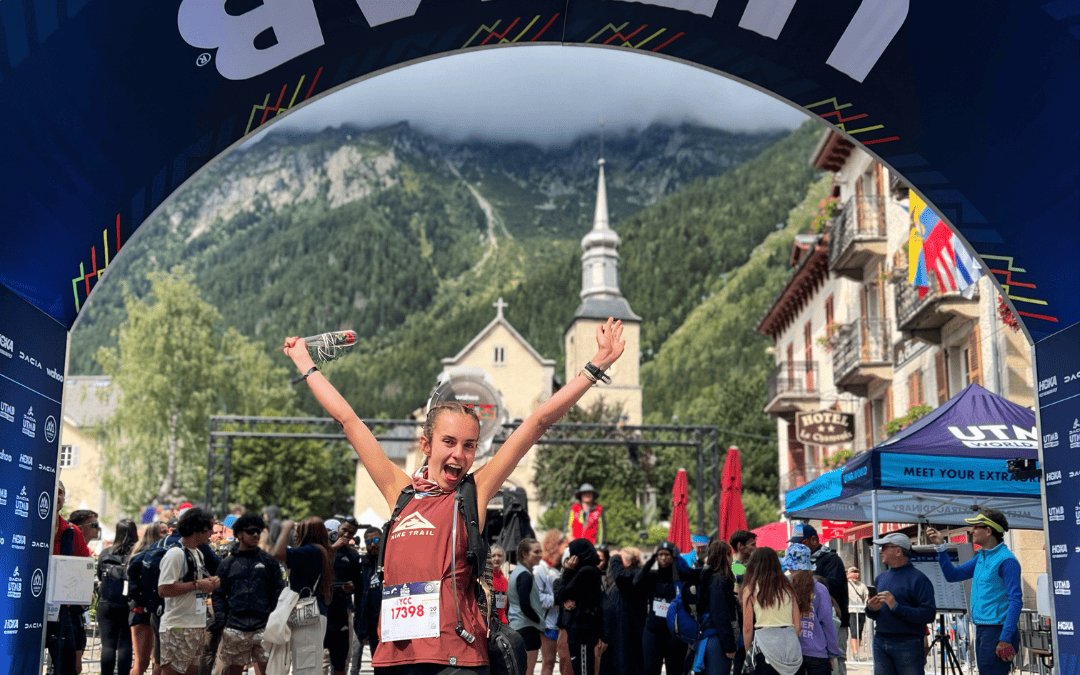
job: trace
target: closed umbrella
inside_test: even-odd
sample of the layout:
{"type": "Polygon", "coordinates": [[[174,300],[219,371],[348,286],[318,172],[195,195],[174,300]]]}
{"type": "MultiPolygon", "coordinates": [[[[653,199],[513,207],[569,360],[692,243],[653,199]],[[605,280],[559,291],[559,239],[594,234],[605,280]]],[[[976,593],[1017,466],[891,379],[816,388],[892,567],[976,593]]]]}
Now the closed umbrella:
{"type": "Polygon", "coordinates": [[[676,475],[672,490],[672,498],[673,504],[668,541],[675,544],[681,552],[688,552],[691,548],[691,539],[687,507],[689,498],[688,491],[688,481],[685,469],[679,469],[676,475]]]}
{"type": "Polygon", "coordinates": [[[728,450],[721,476],[721,492],[719,504],[718,537],[721,541],[728,541],[734,532],[747,529],[747,522],[741,498],[742,489],[741,464],[738,446],[731,446],[728,450]]]}

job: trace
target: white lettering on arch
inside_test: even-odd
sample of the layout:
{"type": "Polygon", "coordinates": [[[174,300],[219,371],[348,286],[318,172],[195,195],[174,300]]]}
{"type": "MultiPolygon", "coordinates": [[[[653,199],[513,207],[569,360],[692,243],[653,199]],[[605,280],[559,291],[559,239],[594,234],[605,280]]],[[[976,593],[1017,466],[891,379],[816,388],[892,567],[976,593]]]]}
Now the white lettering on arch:
{"type": "Polygon", "coordinates": [[[906,19],[909,8],[909,0],[864,0],[828,59],[826,63],[859,82],[863,82],[870,71],[880,58],[906,19]]]}
{"type": "Polygon", "coordinates": [[[373,27],[415,15],[422,0],[355,0],[369,25],[373,27]]]}
{"type": "Polygon", "coordinates": [[[684,11],[707,16],[712,18],[719,0],[619,0],[623,2],[632,2],[662,7],[684,11]]]}
{"type": "Polygon", "coordinates": [[[192,47],[217,50],[215,65],[222,77],[232,80],[244,80],[264,73],[324,44],[324,39],[312,0],[263,0],[260,5],[238,16],[227,14],[223,0],[183,0],[180,5],[177,19],[180,36],[192,47]],[[255,46],[255,38],[271,29],[276,40],[274,45],[260,49],[255,46]]]}

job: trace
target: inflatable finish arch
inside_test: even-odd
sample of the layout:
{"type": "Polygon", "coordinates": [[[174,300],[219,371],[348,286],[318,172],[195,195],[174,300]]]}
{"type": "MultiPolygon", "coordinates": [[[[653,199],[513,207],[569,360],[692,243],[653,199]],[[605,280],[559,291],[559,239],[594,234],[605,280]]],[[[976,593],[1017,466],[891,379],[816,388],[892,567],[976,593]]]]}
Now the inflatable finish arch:
{"type": "MultiPolygon", "coordinates": [[[[574,44],[643,51],[728,74],[823,118],[906,178],[970,245],[1007,294],[1032,340],[1080,322],[1080,135],[1080,9],[1074,0],[1016,2],[944,3],[927,0],[740,0],[172,0],[0,0],[0,210],[5,238],[0,259],[0,359],[45,375],[39,361],[13,358],[11,332],[36,322],[18,296],[54,320],[62,332],[72,326],[98,280],[140,223],[202,165],[282,112],[371,73],[415,60],[503,44],[574,44]]],[[[63,374],[63,351],[46,359],[49,368],[63,374]]],[[[0,573],[14,584],[6,564],[0,573]]]]}
{"type": "Polygon", "coordinates": [[[1037,339],[1080,321],[1080,175],[1080,135],[1075,124],[1080,106],[1080,27],[1075,2],[991,2],[978,5],[903,0],[840,0],[826,4],[804,0],[446,0],[191,0],[157,3],[109,0],[1,0],[0,13],[0,184],[6,240],[0,255],[0,282],[70,329],[101,273],[144,219],[203,164],[283,111],[355,79],[409,61],[501,44],[576,44],[645,51],[727,73],[823,118],[905,177],[972,247],[1009,295],[1031,338],[1037,339]]]}

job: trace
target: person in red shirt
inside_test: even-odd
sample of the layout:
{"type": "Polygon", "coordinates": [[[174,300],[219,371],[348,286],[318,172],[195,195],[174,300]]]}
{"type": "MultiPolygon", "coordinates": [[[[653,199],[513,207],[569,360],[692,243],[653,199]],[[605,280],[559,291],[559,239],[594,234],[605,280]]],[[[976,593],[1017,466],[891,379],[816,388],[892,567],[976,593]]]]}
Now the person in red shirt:
{"type": "Polygon", "coordinates": [[[504,624],[508,624],[506,613],[508,597],[508,579],[502,568],[506,560],[505,551],[497,545],[493,545],[490,550],[490,556],[493,574],[492,579],[492,590],[499,620],[504,624]]]}
{"type": "MultiPolygon", "coordinates": [[[[427,461],[411,477],[389,459],[370,430],[314,364],[304,339],[289,337],[283,350],[293,361],[322,407],[335,418],[392,511],[405,487],[413,486],[416,494],[400,512],[384,544],[384,598],[381,606],[380,641],[371,664],[382,675],[439,673],[449,666],[459,675],[487,672],[486,628],[475,598],[475,580],[466,561],[468,528],[461,518],[455,518],[456,489],[473,467],[480,434],[478,411],[454,401],[431,406],[418,444],[427,461]]],[[[481,531],[485,523],[488,504],[523,458],[549,427],[563,417],[597,380],[608,379],[604,372],[623,354],[622,323],[611,318],[596,329],[598,351],[582,371],[543,403],[509,437],[490,460],[473,474],[481,531]]]]}
{"type": "MultiPolygon", "coordinates": [[[[56,621],[48,621],[46,631],[46,646],[53,664],[53,672],[62,675],[74,675],[81,670],[80,655],[77,642],[80,632],[85,636],[85,631],[79,631],[80,624],[83,620],[82,607],[62,604],[56,621]]],[[[71,555],[85,557],[90,557],[91,553],[79,528],[72,525],[60,515],[65,503],[66,491],[62,482],[58,481],[55,508],[57,523],[53,546],[53,555],[71,555]]]]}

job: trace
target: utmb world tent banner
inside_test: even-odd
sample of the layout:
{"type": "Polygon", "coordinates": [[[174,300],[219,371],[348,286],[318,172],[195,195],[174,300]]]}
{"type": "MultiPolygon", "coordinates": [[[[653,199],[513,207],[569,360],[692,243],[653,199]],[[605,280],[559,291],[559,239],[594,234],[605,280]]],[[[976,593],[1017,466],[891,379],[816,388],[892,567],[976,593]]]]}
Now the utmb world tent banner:
{"type": "Polygon", "coordinates": [[[0,573],[4,590],[0,600],[3,633],[0,637],[0,673],[13,674],[41,673],[41,650],[44,631],[45,596],[54,512],[54,499],[61,412],[66,335],[64,328],[7,289],[0,287],[0,573]]]}

